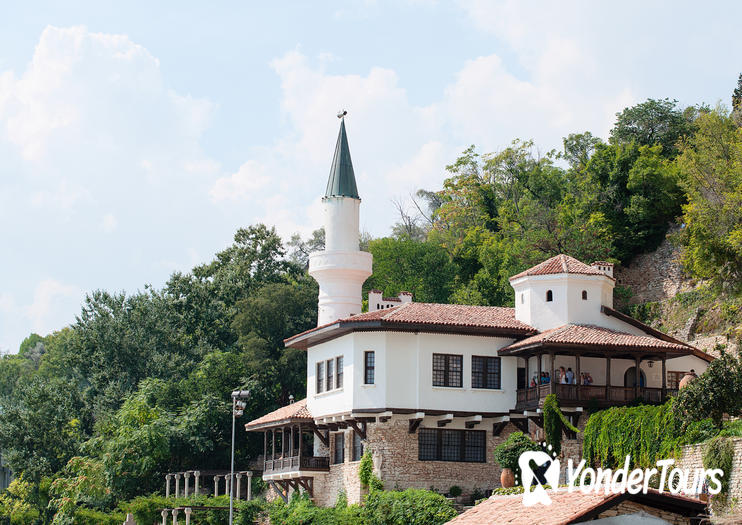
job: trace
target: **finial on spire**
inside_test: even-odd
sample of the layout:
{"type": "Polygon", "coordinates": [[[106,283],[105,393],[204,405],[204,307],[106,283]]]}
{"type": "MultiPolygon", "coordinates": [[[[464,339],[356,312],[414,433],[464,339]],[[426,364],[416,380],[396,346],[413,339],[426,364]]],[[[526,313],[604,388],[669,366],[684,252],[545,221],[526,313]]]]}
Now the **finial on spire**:
{"type": "Polygon", "coordinates": [[[337,117],[340,119],[341,119],[348,114],[347,110],[342,109],[337,113],[337,117]]]}

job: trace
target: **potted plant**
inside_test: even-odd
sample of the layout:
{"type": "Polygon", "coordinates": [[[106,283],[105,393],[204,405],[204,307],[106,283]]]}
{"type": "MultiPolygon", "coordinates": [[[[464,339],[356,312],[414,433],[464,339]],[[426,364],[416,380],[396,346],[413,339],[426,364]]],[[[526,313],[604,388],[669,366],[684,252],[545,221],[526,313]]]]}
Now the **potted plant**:
{"type": "Polygon", "coordinates": [[[500,478],[501,485],[506,488],[515,486],[515,477],[517,473],[520,478],[518,463],[519,456],[524,452],[532,450],[540,450],[539,445],[521,432],[512,432],[507,440],[496,447],[494,453],[494,459],[500,466],[502,470],[500,478]]]}

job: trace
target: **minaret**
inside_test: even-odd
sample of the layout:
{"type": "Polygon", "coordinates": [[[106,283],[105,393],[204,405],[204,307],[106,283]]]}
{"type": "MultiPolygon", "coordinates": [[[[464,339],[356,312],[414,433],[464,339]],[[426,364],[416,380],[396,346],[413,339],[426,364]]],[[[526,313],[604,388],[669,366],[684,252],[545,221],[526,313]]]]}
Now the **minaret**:
{"type": "Polygon", "coordinates": [[[325,250],[310,255],[309,264],[309,273],[319,284],[319,304],[318,325],[323,325],[361,312],[362,302],[362,285],[372,272],[372,254],[359,250],[359,209],[361,201],[358,193],[345,129],[344,118],[346,111],[338,115],[341,119],[341,124],[323,203],[325,235],[325,250]]]}

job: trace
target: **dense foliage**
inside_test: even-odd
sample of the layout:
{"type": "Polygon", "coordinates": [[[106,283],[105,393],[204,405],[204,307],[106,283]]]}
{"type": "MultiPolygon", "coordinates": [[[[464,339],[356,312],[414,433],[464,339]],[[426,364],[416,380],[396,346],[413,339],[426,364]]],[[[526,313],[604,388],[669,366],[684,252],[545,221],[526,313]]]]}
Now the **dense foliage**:
{"type": "Polygon", "coordinates": [[[520,455],[525,452],[541,450],[540,446],[526,435],[519,431],[511,433],[505,441],[497,446],[494,451],[494,459],[503,469],[507,468],[512,470],[516,477],[516,480],[522,479],[518,462],[520,455]]]}
{"type": "MultiPolygon", "coordinates": [[[[21,516],[22,523],[61,523],[65,519],[91,519],[162,489],[164,473],[194,468],[226,469],[229,461],[230,417],[229,393],[240,386],[251,391],[243,418],[254,418],[305,395],[306,353],[283,348],[283,338],[315,326],[317,285],[306,273],[307,254],[324,246],[324,230],[283,242],[272,227],[256,225],[238,230],[232,244],[189,272],[175,272],[160,290],[149,286],[132,293],[90,291],[72,325],[48,335],[31,334],[14,354],[0,358],[0,450],[19,480],[0,499],[0,517],[21,516]]],[[[361,246],[374,254],[374,272],[363,289],[381,288],[387,296],[410,290],[418,301],[497,305],[513,305],[508,277],[560,252],[591,262],[599,258],[627,264],[635,255],[656,248],[673,222],[682,226],[673,239],[682,247],[684,264],[691,275],[708,281],[708,289],[724,294],[738,293],[742,284],[742,82],[733,93],[732,112],[701,106],[681,108],[672,99],[650,100],[621,111],[606,142],[588,132],[567,134],[561,150],[542,153],[532,141],[516,140],[503,149],[482,154],[472,145],[447,167],[443,187],[417,191],[413,214],[400,203],[400,219],[387,239],[361,238],[361,246]]],[[[741,399],[737,368],[721,369],[724,363],[710,367],[717,380],[699,379],[680,396],[677,410],[702,422],[679,429],[665,408],[647,407],[597,415],[585,440],[592,459],[610,462],[631,448],[630,436],[644,461],[673,446],[673,441],[721,420],[721,413],[739,414],[735,401],[741,399]],[[659,435],[659,424],[667,424],[667,435],[659,435]]],[[[243,467],[262,451],[261,437],[237,432],[237,467],[243,467]]],[[[386,495],[379,491],[373,504],[394,514],[409,501],[428,498],[414,493],[386,495]]],[[[721,314],[732,320],[739,314],[739,302],[727,301],[721,314]]],[[[549,423],[551,444],[558,446],[555,424],[549,423]]],[[[371,476],[369,485],[381,488],[371,476]]]]}
{"type": "Polygon", "coordinates": [[[561,446],[563,431],[564,427],[573,432],[580,432],[577,428],[569,422],[560,409],[556,394],[550,394],[544,399],[543,411],[544,430],[547,444],[551,446],[551,450],[558,455],[561,453],[561,446]]]}

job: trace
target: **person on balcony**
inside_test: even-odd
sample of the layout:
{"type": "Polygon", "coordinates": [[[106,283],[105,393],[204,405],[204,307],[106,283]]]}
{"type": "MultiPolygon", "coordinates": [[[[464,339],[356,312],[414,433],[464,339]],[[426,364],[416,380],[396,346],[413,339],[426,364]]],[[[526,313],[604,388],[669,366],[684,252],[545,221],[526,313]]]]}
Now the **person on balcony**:
{"type": "Polygon", "coordinates": [[[570,384],[575,384],[574,377],[574,373],[571,368],[572,367],[569,367],[566,372],[566,383],[572,385],[570,384]]]}

